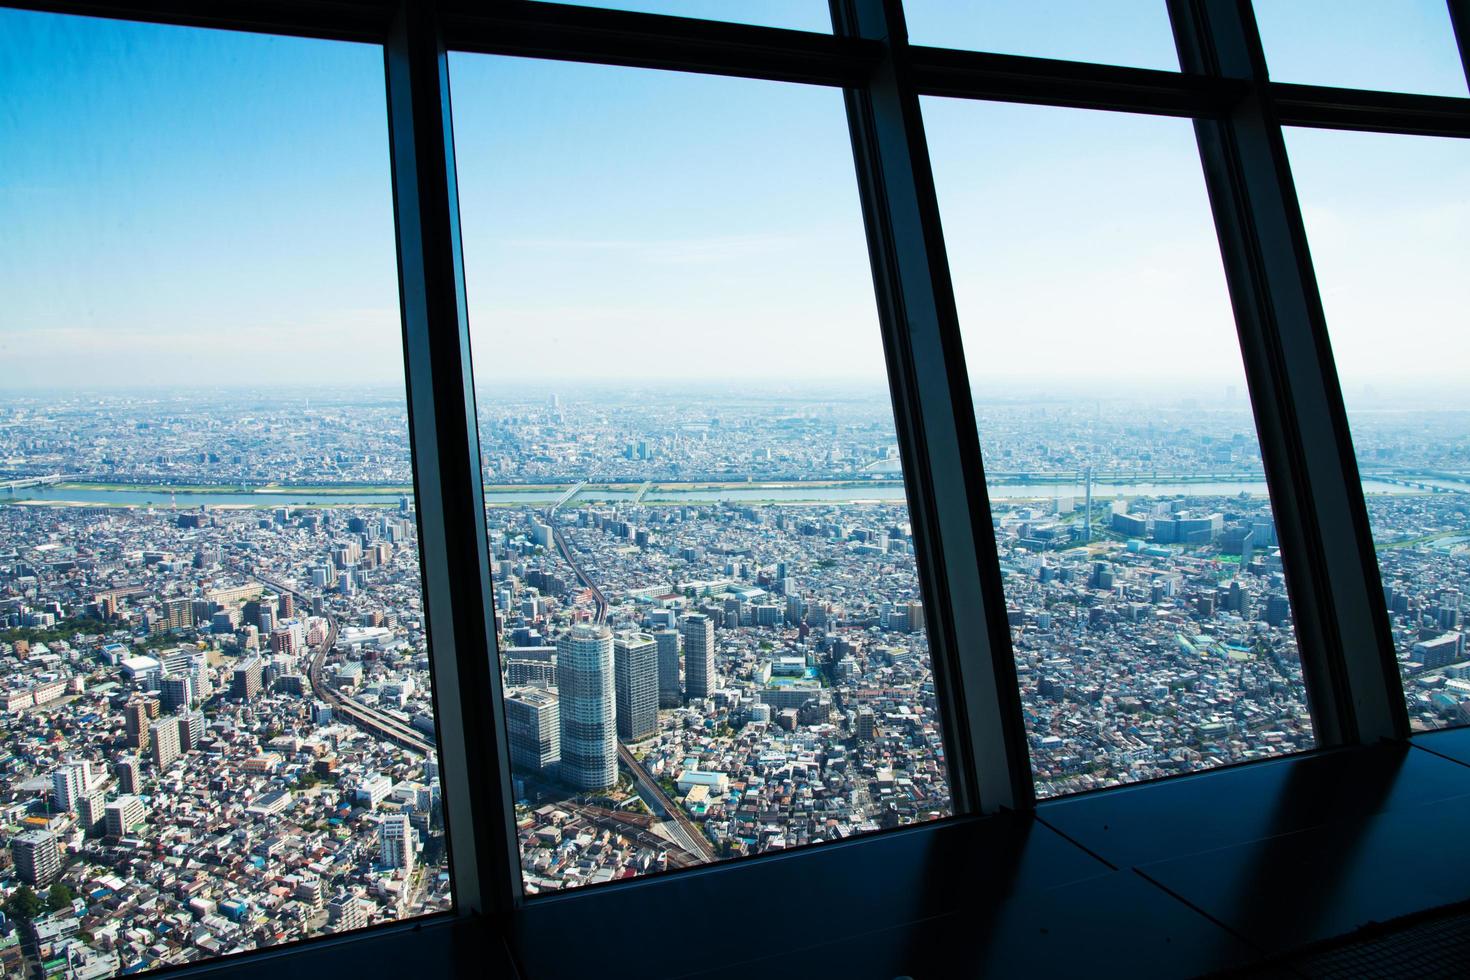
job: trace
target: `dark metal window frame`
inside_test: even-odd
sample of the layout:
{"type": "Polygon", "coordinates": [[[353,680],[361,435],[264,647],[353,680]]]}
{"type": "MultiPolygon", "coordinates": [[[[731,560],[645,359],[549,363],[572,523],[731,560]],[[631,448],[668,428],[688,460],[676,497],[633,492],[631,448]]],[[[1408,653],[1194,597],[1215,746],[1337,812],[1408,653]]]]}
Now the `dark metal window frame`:
{"type": "MultiPolygon", "coordinates": [[[[1365,506],[1324,316],[1282,136],[1283,125],[1470,138],[1470,99],[1270,82],[1249,0],[1166,0],[1183,71],[1173,72],[909,45],[899,0],[832,0],[833,35],[520,0],[233,0],[204,4],[183,0],[6,0],[12,6],[86,15],[375,43],[384,48],[408,394],[455,913],[167,971],[267,976],[283,954],[324,967],[354,948],[373,961],[441,972],[482,968],[475,924],[482,915],[509,928],[539,905],[579,901],[579,891],[527,900],[521,891],[495,642],[458,210],[447,57],[451,50],[657,68],[831,86],[844,91],[925,600],[956,818],[879,835],[949,835],[969,818],[1036,805],[978,438],[919,99],[929,95],[1169,115],[1194,120],[1283,550],[1315,731],[1323,748],[1405,739],[1409,725],[1365,506]]],[[[670,909],[724,864],[594,889],[663,889],[670,909]]],[[[1446,0],[1460,52],[1470,79],[1470,0],[1446,0]]],[[[797,877],[812,851],[755,859],[797,877]]],[[[860,857],[876,841],[857,839],[817,849],[860,857]]]]}

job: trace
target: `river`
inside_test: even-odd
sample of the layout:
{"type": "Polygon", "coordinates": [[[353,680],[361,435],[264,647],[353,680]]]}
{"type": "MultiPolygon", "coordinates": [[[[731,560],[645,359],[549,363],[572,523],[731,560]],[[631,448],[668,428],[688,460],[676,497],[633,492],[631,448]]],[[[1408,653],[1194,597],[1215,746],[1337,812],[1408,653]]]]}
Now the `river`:
{"type": "MultiPolygon", "coordinates": [[[[397,493],[319,493],[273,490],[268,492],[214,491],[170,494],[166,487],[155,490],[119,489],[72,489],[47,485],[0,493],[0,502],[45,501],[60,503],[191,508],[201,506],[264,507],[397,506],[397,493]]],[[[834,503],[860,501],[903,501],[903,487],[889,482],[870,486],[804,486],[785,483],[698,487],[690,490],[670,490],[655,485],[644,498],[644,503],[675,504],[679,503],[744,502],[834,503]]],[[[1263,495],[1266,487],[1263,481],[1242,480],[1195,483],[1144,482],[1131,484],[1093,483],[1094,498],[1102,499],[1115,497],[1263,495]]],[[[1085,490],[1080,483],[1004,483],[990,486],[991,500],[1048,499],[1069,496],[1081,498],[1085,490]]],[[[550,504],[559,498],[563,489],[517,491],[493,488],[484,492],[488,504],[550,504]]],[[[631,501],[642,484],[610,487],[587,487],[575,499],[579,501],[631,501]]],[[[1368,493],[1409,494],[1423,492],[1398,484],[1369,479],[1363,482],[1368,493]]]]}

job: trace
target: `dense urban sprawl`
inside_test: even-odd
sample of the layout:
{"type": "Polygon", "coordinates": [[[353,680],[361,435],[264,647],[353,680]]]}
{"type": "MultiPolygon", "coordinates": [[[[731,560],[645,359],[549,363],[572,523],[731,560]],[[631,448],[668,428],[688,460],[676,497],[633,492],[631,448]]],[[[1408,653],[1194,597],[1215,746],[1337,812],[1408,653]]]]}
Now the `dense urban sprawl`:
{"type": "MultiPolygon", "coordinates": [[[[0,405],[0,971],[93,979],[432,912],[451,905],[411,471],[403,404],[389,394],[188,393],[27,396],[0,405]]],[[[525,888],[536,893],[832,840],[950,814],[944,735],[925,625],[936,607],[925,603],[890,409],[879,391],[632,387],[482,396],[480,424],[495,612],[525,888]]],[[[1301,750],[1314,745],[1282,559],[1249,410],[1237,394],[1219,399],[976,401],[1012,645],[1038,793],[1056,795],[1301,750]]],[[[1411,718],[1418,729],[1470,721],[1470,677],[1459,604],[1470,579],[1470,483],[1457,465],[1469,433],[1456,413],[1365,414],[1354,431],[1411,718]]]]}

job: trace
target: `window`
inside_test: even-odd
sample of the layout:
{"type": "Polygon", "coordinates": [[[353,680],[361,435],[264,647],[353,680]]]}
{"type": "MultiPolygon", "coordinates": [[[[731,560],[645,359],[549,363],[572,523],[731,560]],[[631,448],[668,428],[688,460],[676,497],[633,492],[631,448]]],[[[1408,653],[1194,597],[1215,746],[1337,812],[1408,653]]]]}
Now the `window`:
{"type": "Polygon", "coordinates": [[[1272,510],[1191,128],[1184,121],[1063,109],[929,99],[924,105],[976,410],[1038,795],[1047,796],[1167,775],[1309,747],[1313,743],[1272,510]]]}
{"type": "Polygon", "coordinates": [[[181,964],[450,908],[403,378],[380,46],[0,11],[0,79],[8,107],[0,119],[0,290],[5,296],[0,403],[0,835],[14,864],[1,872],[9,921],[23,923],[22,958],[94,977],[181,964]]]}
{"type": "Polygon", "coordinates": [[[1466,462],[1470,449],[1470,405],[1463,396],[1460,366],[1470,361],[1470,343],[1463,328],[1470,293],[1463,271],[1470,258],[1469,209],[1464,192],[1470,169],[1466,143],[1454,140],[1321,130],[1288,130],[1287,137],[1357,457],[1412,725],[1418,730],[1470,722],[1462,596],[1470,586],[1470,492],[1466,462]]]}
{"type": "MultiPolygon", "coordinates": [[[[731,894],[785,895],[854,923],[827,901],[873,862],[964,875],[991,830],[1059,843],[1031,818],[1117,805],[1148,810],[1171,790],[1135,785],[1179,773],[1184,795],[1226,785],[1214,768],[1323,748],[1388,777],[1470,718],[1470,659],[1463,651],[1469,434],[1457,382],[1465,293],[1465,2],[1081,2],[611,0],[181,5],[171,0],[47,0],[48,14],[0,7],[0,975],[103,977],[200,964],[285,944],[289,958],[242,956],[226,973],[412,962],[453,974],[488,921],[528,973],[565,953],[566,923],[605,913],[695,936],[731,894]],[[1091,803],[1055,798],[1130,785],[1091,803]]],[[[1294,797],[1332,764],[1316,758],[1238,773],[1294,797]]],[[[1029,856],[982,875],[1002,891],[1032,876],[1029,856]]],[[[894,917],[948,915],[918,887],[894,917]]],[[[1091,881],[1082,837],[1058,873],[1091,881]]]]}
{"type": "Polygon", "coordinates": [[[1175,71],[1179,66],[1164,0],[1031,0],[1019,3],[1007,0],[955,3],[944,0],[909,0],[904,7],[910,39],[914,44],[1130,66],[1175,71]]]}
{"type": "Polygon", "coordinates": [[[557,0],[583,6],[641,12],[826,33],[831,33],[831,21],[827,4],[820,0],[557,0]]]}
{"type": "Polygon", "coordinates": [[[1467,93],[1465,69],[1460,60],[1445,0],[1377,0],[1371,3],[1337,3],[1330,0],[1255,0],[1254,8],[1272,80],[1465,97],[1467,93]]]}
{"type": "Polygon", "coordinates": [[[533,893],[804,845],[939,817],[950,809],[910,527],[839,94],[832,90],[626,69],[455,55],[451,69],[486,499],[524,881],[533,893]]]}

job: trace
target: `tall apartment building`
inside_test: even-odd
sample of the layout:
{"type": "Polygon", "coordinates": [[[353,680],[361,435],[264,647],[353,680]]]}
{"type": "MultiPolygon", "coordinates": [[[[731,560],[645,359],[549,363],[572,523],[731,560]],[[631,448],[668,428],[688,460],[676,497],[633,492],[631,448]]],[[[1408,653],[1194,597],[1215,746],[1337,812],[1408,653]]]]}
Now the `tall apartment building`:
{"type": "Polygon", "coordinates": [[[367,913],[363,900],[353,895],[345,894],[333,899],[327,906],[329,926],[332,932],[341,933],[363,928],[368,924],[367,913]]]}
{"type": "Polygon", "coordinates": [[[206,728],[206,721],[202,711],[195,711],[179,714],[175,720],[178,731],[179,752],[187,752],[197,748],[206,728]]]}
{"type": "Polygon", "coordinates": [[[380,863],[386,868],[403,870],[406,874],[412,871],[415,857],[416,835],[407,814],[391,814],[382,818],[379,825],[380,863]]]}
{"type": "Polygon", "coordinates": [[[506,720],[510,757],[513,770],[518,773],[533,772],[548,773],[558,765],[561,755],[561,742],[559,700],[557,695],[538,688],[512,688],[505,696],[506,720]]]}
{"type": "Polygon", "coordinates": [[[678,708],[683,702],[683,688],[680,677],[679,651],[680,647],[678,632],[673,629],[662,629],[653,634],[657,650],[658,670],[659,708],[678,708]]]}
{"type": "Polygon", "coordinates": [[[659,698],[659,663],[656,644],[649,634],[629,632],[615,635],[613,643],[615,678],[617,736],[625,741],[638,741],[656,733],[659,698]]]}
{"type": "Polygon", "coordinates": [[[135,756],[126,756],[119,758],[117,764],[117,774],[120,792],[129,794],[141,792],[142,786],[142,771],[140,761],[135,756]]]}
{"type": "Polygon", "coordinates": [[[151,755],[155,768],[160,772],[166,769],[181,756],[179,720],[172,716],[154,721],[150,730],[151,755]]]}
{"type": "Polygon", "coordinates": [[[144,752],[149,750],[150,721],[159,716],[161,706],[158,700],[147,698],[138,698],[129,702],[123,709],[125,724],[126,740],[128,747],[144,752]]]}
{"type": "Polygon", "coordinates": [[[685,651],[685,688],[687,696],[692,699],[708,697],[715,688],[714,663],[714,643],[715,623],[709,616],[697,613],[687,615],[683,618],[682,629],[685,651]]]}
{"type": "Polygon", "coordinates": [[[53,794],[58,808],[70,812],[77,812],[80,803],[91,791],[91,779],[89,765],[85,762],[66,762],[52,772],[53,794]]]}
{"type": "Polygon", "coordinates": [[[62,868],[56,835],[47,830],[32,830],[17,835],[11,841],[12,855],[17,875],[22,882],[37,887],[48,885],[56,878],[62,868]]]}
{"type": "Polygon", "coordinates": [[[164,711],[172,713],[191,706],[195,696],[193,678],[189,673],[165,675],[160,683],[162,704],[164,711]]]}
{"type": "Polygon", "coordinates": [[[143,802],[137,795],[124,795],[105,805],[104,818],[106,836],[116,839],[125,836],[146,818],[147,811],[143,802]]]}
{"type": "Polygon", "coordinates": [[[579,624],[558,639],[558,663],[559,717],[561,732],[561,778],[576,789],[593,790],[606,788],[615,784],[617,772],[616,728],[612,634],[606,627],[579,624]]]}
{"type": "Polygon", "coordinates": [[[230,697],[241,700],[248,700],[256,696],[262,688],[263,664],[259,656],[253,656],[233,670],[230,697]]]}
{"type": "Polygon", "coordinates": [[[80,826],[84,833],[90,834],[99,832],[103,827],[105,820],[105,796],[99,792],[85,797],[78,801],[77,811],[80,826]]]}

